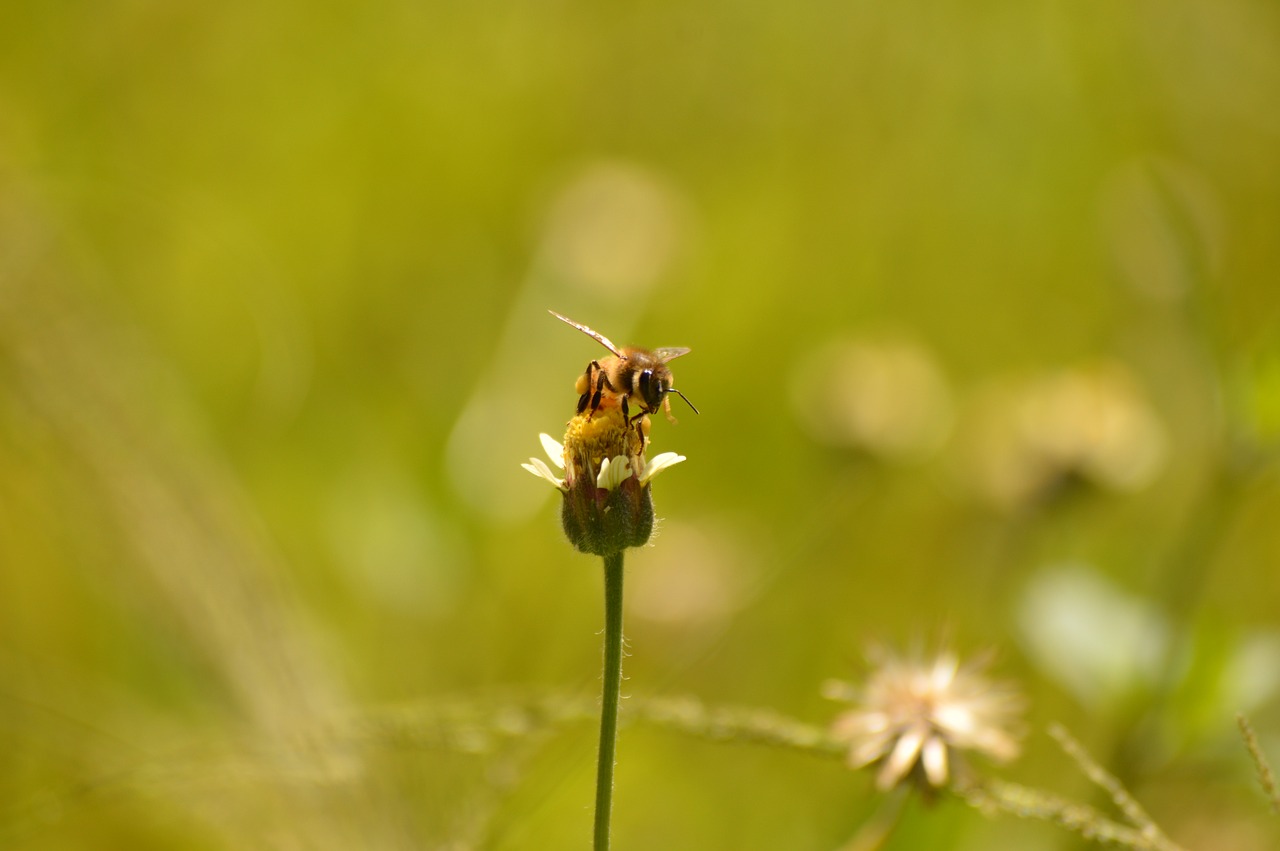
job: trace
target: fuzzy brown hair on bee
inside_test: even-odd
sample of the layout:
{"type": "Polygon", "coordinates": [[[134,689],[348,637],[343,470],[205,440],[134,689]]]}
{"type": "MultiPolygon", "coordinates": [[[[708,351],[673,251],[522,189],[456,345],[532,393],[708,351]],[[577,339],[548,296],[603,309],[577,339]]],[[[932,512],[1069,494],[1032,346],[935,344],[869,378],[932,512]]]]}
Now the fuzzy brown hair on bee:
{"type": "Polygon", "coordinates": [[[552,315],[596,340],[611,352],[611,356],[591,361],[586,370],[577,380],[576,390],[580,395],[577,408],[579,414],[589,411],[588,418],[601,408],[617,404],[628,421],[637,420],[662,408],[669,421],[676,422],[670,408],[669,393],[676,393],[698,414],[697,408],[673,385],[673,377],[667,362],[690,352],[688,347],[665,347],[649,350],[636,347],[617,347],[608,338],[586,326],[554,311],[549,311],[552,315]],[[632,403],[639,412],[631,416],[632,403]]]}

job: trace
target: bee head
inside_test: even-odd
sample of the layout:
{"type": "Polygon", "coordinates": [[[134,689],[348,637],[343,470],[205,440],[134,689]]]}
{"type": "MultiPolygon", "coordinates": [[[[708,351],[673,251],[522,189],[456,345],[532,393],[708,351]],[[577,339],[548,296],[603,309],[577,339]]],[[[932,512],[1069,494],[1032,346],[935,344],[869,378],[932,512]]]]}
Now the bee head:
{"type": "Polygon", "coordinates": [[[650,410],[656,410],[661,404],[664,398],[671,388],[671,373],[665,369],[657,370],[650,368],[646,368],[636,373],[635,384],[635,389],[650,410]]]}
{"type": "Polygon", "coordinates": [[[633,380],[633,391],[643,399],[649,412],[654,412],[662,405],[667,394],[674,393],[682,398],[694,412],[698,413],[697,408],[677,389],[672,386],[673,377],[669,369],[664,366],[656,368],[645,368],[635,373],[633,380]]]}

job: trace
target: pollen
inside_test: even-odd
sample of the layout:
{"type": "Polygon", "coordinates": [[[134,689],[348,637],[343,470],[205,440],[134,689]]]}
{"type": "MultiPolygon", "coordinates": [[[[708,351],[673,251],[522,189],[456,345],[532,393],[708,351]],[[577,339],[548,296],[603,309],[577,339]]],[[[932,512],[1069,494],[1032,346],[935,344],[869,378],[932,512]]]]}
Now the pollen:
{"type": "Polygon", "coordinates": [[[640,420],[640,430],[625,421],[620,408],[599,408],[592,414],[578,414],[568,424],[564,442],[566,461],[576,472],[589,469],[597,471],[604,460],[624,456],[634,462],[642,458],[649,425],[647,415],[640,420]]]}

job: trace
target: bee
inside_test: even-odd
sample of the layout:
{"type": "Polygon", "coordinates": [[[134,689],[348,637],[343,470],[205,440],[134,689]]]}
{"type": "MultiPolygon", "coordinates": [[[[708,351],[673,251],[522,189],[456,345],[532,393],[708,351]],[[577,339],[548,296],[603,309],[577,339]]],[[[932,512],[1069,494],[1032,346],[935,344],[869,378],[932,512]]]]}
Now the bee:
{"type": "Polygon", "coordinates": [[[552,315],[596,340],[611,352],[612,356],[590,361],[586,370],[577,380],[576,390],[580,395],[577,406],[578,415],[590,410],[589,417],[611,398],[617,398],[624,418],[629,424],[657,411],[661,407],[670,423],[677,422],[670,409],[669,392],[679,395],[697,415],[698,410],[681,392],[672,386],[673,378],[668,362],[692,351],[686,347],[666,347],[649,350],[633,347],[619,348],[603,335],[554,311],[549,311],[552,315]],[[640,410],[632,417],[630,411],[631,401],[640,410]]]}

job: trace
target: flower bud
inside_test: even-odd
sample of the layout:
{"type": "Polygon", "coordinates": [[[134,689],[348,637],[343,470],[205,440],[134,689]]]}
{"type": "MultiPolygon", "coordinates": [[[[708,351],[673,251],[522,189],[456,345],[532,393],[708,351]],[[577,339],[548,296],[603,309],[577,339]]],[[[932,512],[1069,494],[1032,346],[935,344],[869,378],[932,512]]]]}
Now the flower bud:
{"type": "Polygon", "coordinates": [[[562,525],[571,543],[582,552],[601,556],[648,543],[654,524],[654,513],[649,485],[640,481],[644,470],[644,440],[635,425],[629,425],[618,408],[601,408],[592,415],[577,415],[569,423],[565,439],[566,490],[562,508],[562,525]]]}

